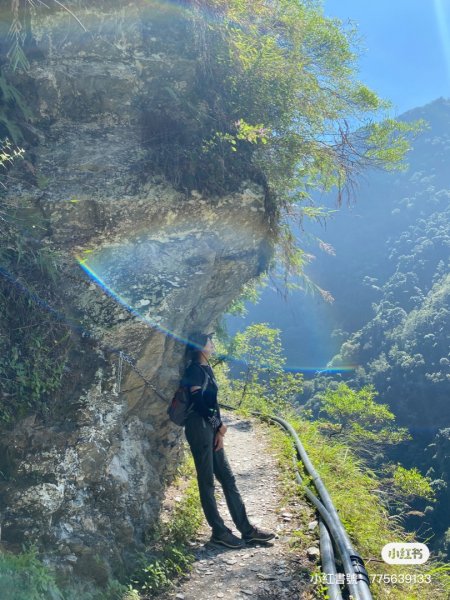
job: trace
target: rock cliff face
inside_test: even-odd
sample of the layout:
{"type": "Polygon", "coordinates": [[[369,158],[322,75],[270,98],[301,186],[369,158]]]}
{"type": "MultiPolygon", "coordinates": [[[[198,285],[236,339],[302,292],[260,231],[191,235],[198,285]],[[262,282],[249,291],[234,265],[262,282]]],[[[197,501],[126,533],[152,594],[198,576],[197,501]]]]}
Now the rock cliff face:
{"type": "Polygon", "coordinates": [[[188,93],[195,66],[193,58],[183,51],[183,40],[191,24],[183,14],[163,12],[150,2],[96,2],[76,11],[87,33],[65,11],[36,10],[32,17],[33,46],[31,72],[17,77],[17,83],[34,113],[33,125],[27,125],[29,165],[39,185],[10,186],[9,194],[38,213],[42,227],[41,243],[57,252],[60,271],[57,284],[66,309],[61,317],[71,324],[73,350],[55,412],[44,420],[32,414],[2,435],[2,472],[6,477],[1,483],[2,542],[11,545],[35,541],[49,563],[64,571],[104,582],[109,575],[119,576],[132,566],[135,551],[141,549],[146,533],[157,521],[162,493],[179,460],[181,429],[168,422],[167,403],[157,396],[141,375],[169,401],[176,387],[184,363],[184,339],[192,330],[211,328],[226,306],[239,294],[243,284],[266,268],[270,253],[270,221],[262,188],[249,180],[236,191],[220,197],[203,197],[200,192],[179,192],[152,168],[146,134],[151,107],[157,108],[162,88],[169,86],[177,94],[188,93]],[[140,374],[119,359],[118,348],[136,361],[140,374]]]}

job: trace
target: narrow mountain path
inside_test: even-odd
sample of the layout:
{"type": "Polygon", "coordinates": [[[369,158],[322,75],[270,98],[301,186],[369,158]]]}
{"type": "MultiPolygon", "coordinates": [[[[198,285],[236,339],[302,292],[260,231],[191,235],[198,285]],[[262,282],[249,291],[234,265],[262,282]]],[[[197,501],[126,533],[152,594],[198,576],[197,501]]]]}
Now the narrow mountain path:
{"type": "MultiPolygon", "coordinates": [[[[228,429],[225,439],[225,451],[234,473],[251,522],[276,533],[275,539],[265,544],[250,544],[239,550],[229,549],[209,542],[211,531],[205,519],[197,538],[192,541],[192,550],[196,558],[191,573],[181,578],[175,588],[161,597],[165,599],[190,600],[204,600],[213,598],[275,600],[281,598],[288,600],[311,600],[317,597],[310,582],[311,572],[316,567],[318,543],[318,529],[313,510],[299,494],[290,504],[283,498],[279,464],[274,451],[269,445],[268,426],[253,418],[245,419],[235,417],[231,412],[222,411],[228,429]],[[301,549],[291,547],[288,542],[294,538],[301,540],[301,549]]],[[[229,514],[222,488],[216,479],[216,493],[219,509],[226,523],[236,535],[240,535],[229,514]]],[[[168,488],[165,503],[168,507],[173,500],[174,491],[168,488]]]]}

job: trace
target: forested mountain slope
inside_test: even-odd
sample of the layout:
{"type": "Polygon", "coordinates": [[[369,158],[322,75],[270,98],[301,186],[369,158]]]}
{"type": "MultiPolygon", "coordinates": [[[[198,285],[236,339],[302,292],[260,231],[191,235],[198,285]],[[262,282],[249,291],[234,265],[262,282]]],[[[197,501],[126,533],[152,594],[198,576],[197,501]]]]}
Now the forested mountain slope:
{"type": "MultiPolygon", "coordinates": [[[[408,158],[409,168],[403,174],[368,173],[357,194],[358,225],[349,234],[347,221],[341,214],[328,229],[325,240],[335,246],[338,265],[334,256],[324,258],[322,274],[327,280],[328,289],[340,291],[335,301],[342,305],[342,323],[338,324],[345,335],[339,352],[330,363],[333,367],[353,365],[355,370],[345,377],[348,384],[357,388],[372,382],[379,395],[379,401],[388,404],[396,415],[398,424],[409,426],[414,441],[401,445],[394,456],[408,466],[416,466],[433,478],[440,503],[427,509],[427,520],[441,539],[440,546],[443,550],[447,546],[442,536],[449,527],[449,467],[450,413],[449,400],[450,378],[450,170],[450,100],[439,99],[429,105],[410,111],[402,117],[406,120],[424,118],[429,126],[418,137],[408,158]]],[[[329,379],[323,375],[311,382],[307,396],[313,398],[329,379]]]]}

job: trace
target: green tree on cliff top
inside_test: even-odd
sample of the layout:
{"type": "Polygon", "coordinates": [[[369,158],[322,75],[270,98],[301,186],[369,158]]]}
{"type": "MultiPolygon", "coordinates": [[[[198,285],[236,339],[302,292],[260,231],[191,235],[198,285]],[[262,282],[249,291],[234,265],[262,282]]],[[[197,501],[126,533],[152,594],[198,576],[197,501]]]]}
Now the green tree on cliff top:
{"type": "Polygon", "coordinates": [[[320,2],[313,0],[230,0],[196,1],[199,19],[205,6],[213,7],[222,17],[204,26],[205,47],[209,49],[199,60],[199,81],[207,96],[212,126],[199,158],[199,166],[204,159],[209,163],[215,186],[228,187],[231,181],[238,182],[250,175],[263,182],[277,217],[274,221],[286,277],[292,273],[301,273],[309,257],[298,245],[289,225],[296,217],[301,224],[303,217],[322,219],[328,212],[311,201],[310,192],[319,188],[326,191],[336,187],[339,205],[346,191],[349,199],[358,174],[366,167],[402,168],[411,135],[422,125],[401,123],[389,117],[390,105],[357,79],[358,39],[356,30],[338,20],[325,17],[320,2]]]}

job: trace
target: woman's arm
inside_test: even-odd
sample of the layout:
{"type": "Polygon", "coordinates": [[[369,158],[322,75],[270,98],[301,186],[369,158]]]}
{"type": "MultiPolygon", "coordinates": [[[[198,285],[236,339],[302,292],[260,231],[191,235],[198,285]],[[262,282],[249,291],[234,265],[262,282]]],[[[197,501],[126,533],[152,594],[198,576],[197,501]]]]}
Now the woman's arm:
{"type": "Polygon", "coordinates": [[[203,401],[203,397],[202,388],[198,386],[190,386],[190,396],[192,401],[194,405],[194,409],[202,416],[209,421],[212,426],[216,432],[220,429],[223,436],[226,431],[226,426],[222,422],[221,418],[216,413],[216,408],[209,408],[205,405],[203,401]]]}
{"type": "Polygon", "coordinates": [[[190,386],[190,397],[196,411],[204,417],[207,418],[211,416],[211,412],[213,409],[208,408],[203,401],[203,397],[202,388],[199,386],[190,386]]]}
{"type": "Polygon", "coordinates": [[[187,377],[186,381],[189,385],[190,398],[194,406],[194,409],[210,423],[216,433],[220,428],[222,433],[225,434],[226,428],[222,423],[219,407],[208,407],[204,400],[203,391],[206,382],[205,377],[209,380],[209,377],[203,369],[197,365],[191,365],[186,373],[187,377]]]}

